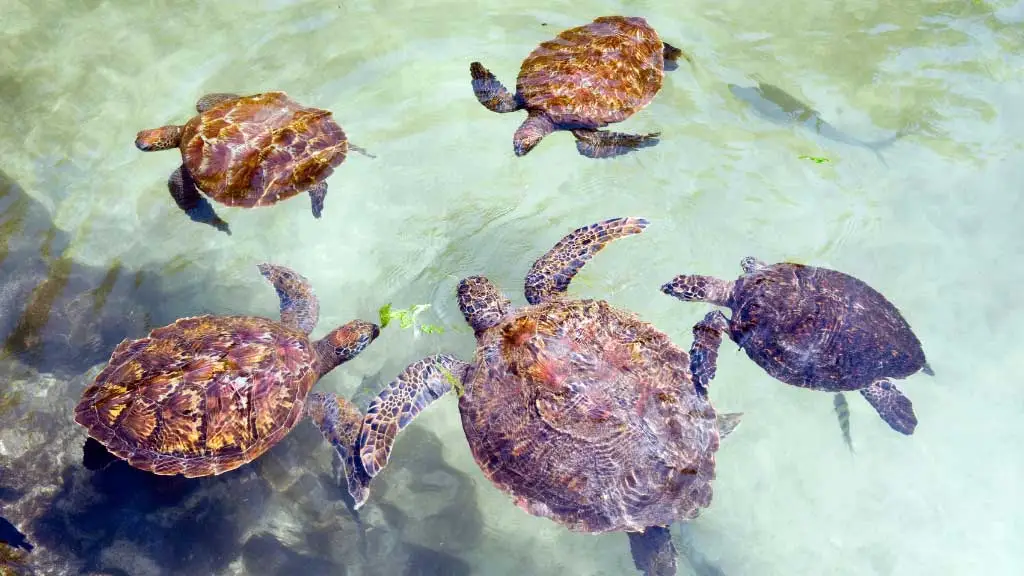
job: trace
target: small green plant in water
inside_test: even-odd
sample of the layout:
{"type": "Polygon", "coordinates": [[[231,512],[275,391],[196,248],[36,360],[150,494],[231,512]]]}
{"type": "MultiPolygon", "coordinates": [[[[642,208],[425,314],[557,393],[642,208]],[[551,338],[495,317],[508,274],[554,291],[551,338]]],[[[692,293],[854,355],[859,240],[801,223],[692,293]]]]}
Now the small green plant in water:
{"type": "Polygon", "coordinates": [[[809,160],[817,164],[822,164],[831,162],[829,158],[825,157],[813,156],[806,155],[802,155],[797,158],[802,159],[809,160]]]}
{"type": "MultiPolygon", "coordinates": [[[[379,316],[381,328],[384,328],[393,321],[397,321],[401,329],[413,328],[416,324],[416,316],[430,308],[430,304],[418,304],[406,309],[394,309],[390,302],[379,309],[379,316]]],[[[422,332],[430,334],[440,334],[444,332],[443,327],[431,324],[421,323],[418,327],[422,332]]]]}

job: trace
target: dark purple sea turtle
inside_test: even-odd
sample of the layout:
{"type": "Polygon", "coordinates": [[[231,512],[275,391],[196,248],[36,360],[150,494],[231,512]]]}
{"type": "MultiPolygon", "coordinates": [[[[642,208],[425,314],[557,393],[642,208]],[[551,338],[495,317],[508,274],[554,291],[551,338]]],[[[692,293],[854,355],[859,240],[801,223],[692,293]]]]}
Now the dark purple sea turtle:
{"type": "Polygon", "coordinates": [[[243,207],[267,206],[306,191],[310,196],[314,218],[320,218],[327,189],[326,178],[344,161],[349,149],[372,156],[362,149],[348,142],[346,134],[334,120],[330,111],[304,106],[278,91],[247,96],[225,93],[204,95],[196,104],[197,114],[182,125],[170,125],[137,133],[136,147],[143,151],[156,151],[177,148],[181,152],[182,164],[168,179],[169,189],[178,206],[194,220],[208,224],[230,234],[228,224],[219,217],[199,191],[228,206],[243,207]]]}
{"type": "Polygon", "coordinates": [[[478,346],[473,363],[463,362],[448,354],[433,355],[410,365],[371,403],[362,426],[359,444],[361,471],[373,478],[386,466],[397,435],[421,410],[454,388],[458,392],[462,426],[473,455],[486,476],[528,513],[549,518],[573,530],[595,533],[628,531],[635,564],[648,575],[675,575],[676,554],[667,530],[671,522],[693,518],[710,503],[718,440],[738,424],[739,414],[717,415],[704,390],[713,377],[721,333],[702,322],[694,327],[694,341],[689,355],[653,326],[601,300],[568,298],[564,292],[579,269],[611,240],[642,232],[648,222],[641,218],[617,218],[576,229],[535,262],[524,283],[528,306],[516,308],[488,279],[476,275],[460,281],[457,290],[459,306],[476,335],[478,346]]]}
{"type": "Polygon", "coordinates": [[[718,310],[710,324],[727,333],[753,361],[778,380],[799,387],[836,392],[858,390],[894,430],[910,436],[918,423],[911,402],[889,379],[901,379],[920,371],[933,375],[919,341],[897,308],[880,293],[856,278],[834,270],[792,263],[767,264],[747,256],[741,263],[744,274],[733,282],[700,275],[680,275],[661,287],[662,292],[684,301],[702,301],[732,309],[730,320],[718,310]]]}
{"type": "Polygon", "coordinates": [[[526,109],[528,117],[514,134],[514,151],[517,156],[524,156],[547,135],[557,130],[569,130],[576,137],[578,151],[585,156],[595,158],[611,157],[656,144],[660,133],[640,135],[602,131],[597,129],[624,120],[647,105],[661,88],[665,69],[672,70],[683,51],[662,41],[657,33],[642,17],[607,16],[598,18],[586,25],[565,30],[553,39],[542,43],[523,61],[517,80],[515,95],[511,93],[479,62],[473,62],[470,67],[473,89],[480,103],[491,111],[503,113],[526,109]]]}
{"type": "MultiPolygon", "coordinates": [[[[309,338],[318,321],[319,303],[307,279],[286,267],[261,263],[260,273],[275,286],[280,300],[280,321],[254,316],[201,316],[180,319],[137,340],[126,340],[116,347],[107,365],[87,388],[75,410],[75,421],[112,454],[127,461],[131,466],[161,475],[207,476],[227,472],[254,460],[286,436],[303,417],[309,415],[344,458],[352,455],[352,446],[363,417],[355,407],[336,395],[310,392],[319,379],[334,368],[360,354],[379,334],[379,326],[357,319],[335,329],[317,341],[309,338]]],[[[358,494],[362,484],[354,478],[353,491],[358,494]]]]}

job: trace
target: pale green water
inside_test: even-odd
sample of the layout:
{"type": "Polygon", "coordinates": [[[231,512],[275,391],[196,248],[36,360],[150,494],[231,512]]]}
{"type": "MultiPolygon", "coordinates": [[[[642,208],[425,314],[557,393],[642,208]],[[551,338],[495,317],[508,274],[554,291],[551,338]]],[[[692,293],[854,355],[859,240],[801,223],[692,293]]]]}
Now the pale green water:
{"type": "MultiPolygon", "coordinates": [[[[686,2],[510,2],[476,6],[453,2],[50,2],[0,0],[0,169],[44,207],[70,240],[65,255],[100,272],[117,263],[161,283],[161,298],[143,297],[155,322],[205,312],[276,315],[276,298],[254,267],[265,260],[291,266],[311,279],[322,301],[319,334],[354,317],[373,319],[380,304],[432,304],[421,319],[447,328],[441,336],[388,329],[364,354],[322,380],[321,388],[352,396],[363,381],[379,386],[413,360],[442,350],[470,358],[474,343],[454,301],[454,284],[465,275],[485,273],[521,305],[522,279],[533,260],[574,227],[615,216],[645,216],[653,221],[645,234],[616,243],[588,264],[569,290],[634,310],[688,348],[692,326],[709,308],[662,296],[657,287],[681,272],[735,277],[742,256],[799,261],[854,273],[895,301],[918,334],[937,376],[917,375],[900,384],[921,420],[912,438],[894,433],[857,394],[849,395],[855,455],[842,442],[828,393],[803,391],[774,381],[726,342],[711,395],[719,410],[746,412],[743,424],[720,448],[714,501],[684,536],[726,574],[1015,574],[1024,571],[1020,448],[1024,397],[1016,383],[1024,366],[1019,348],[1024,167],[1024,2],[686,2]],[[378,157],[351,156],[332,176],[323,219],[314,221],[304,196],[267,209],[216,209],[233,227],[231,238],[188,220],[167,195],[164,182],[179,161],[175,152],[142,154],[132,144],[136,130],[187,120],[197,97],[209,91],[256,92],[282,89],[305,104],[331,109],[352,140],[378,157]],[[606,14],[644,15],[666,40],[692,53],[698,65],[671,72],[653,104],[615,129],[663,132],[661,144],[616,161],[581,158],[567,133],[551,135],[527,157],[514,158],[510,139],[524,114],[493,115],[474,101],[468,63],[478,58],[509,86],[528,51],[560,30],[606,14]],[[863,140],[881,139],[912,123],[920,129],[883,151],[888,168],[868,150],[823,140],[801,128],[773,125],[731,96],[726,83],[750,84],[753,73],[810,103],[833,125],[863,140]],[[827,156],[832,162],[815,165],[799,155],[827,156]]],[[[399,453],[385,474],[410,488],[380,492],[388,513],[408,516],[400,540],[457,557],[473,575],[635,574],[624,535],[577,535],[519,510],[479,473],[463,438],[453,397],[434,404],[398,441],[413,446],[428,429],[437,435],[435,456],[469,480],[457,486],[465,503],[437,513],[439,490],[411,481],[399,453]]],[[[237,557],[247,534],[268,529],[290,543],[303,522],[280,514],[243,525],[208,572],[256,573],[237,557]]],[[[86,380],[64,377],[11,385],[34,402],[71,408],[86,380]]],[[[53,574],[102,569],[121,574],[204,573],[140,562],[131,568],[89,548],[53,574]]],[[[329,473],[332,453],[309,429],[285,448],[305,450],[313,473],[329,473]]],[[[168,555],[185,557],[224,533],[217,521],[203,520],[168,555]]],[[[294,548],[357,574],[374,573],[345,551],[299,543],[294,548]]],[[[11,435],[34,425],[17,409],[0,417],[0,456],[16,458],[11,435]]],[[[31,533],[32,520],[0,490],[0,513],[31,533]]],[[[65,414],[68,445],[39,448],[76,455],[82,437],[65,414]]],[[[408,574],[458,573],[447,565],[407,567],[408,574]]],[[[76,370],[79,374],[104,359],[109,349],[76,370]]],[[[161,541],[151,541],[148,556],[160,557],[161,541]]],[[[143,336],[142,326],[111,339],[143,336]]],[[[110,506],[90,514],[118,516],[110,506]]]]}

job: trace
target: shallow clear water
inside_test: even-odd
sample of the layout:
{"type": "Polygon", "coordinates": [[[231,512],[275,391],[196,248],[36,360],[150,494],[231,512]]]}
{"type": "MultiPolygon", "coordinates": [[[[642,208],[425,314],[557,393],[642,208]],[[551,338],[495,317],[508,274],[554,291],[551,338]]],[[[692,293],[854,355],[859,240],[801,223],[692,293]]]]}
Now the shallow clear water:
{"type": "Polygon", "coordinates": [[[443,351],[471,357],[474,341],[455,304],[454,285],[463,276],[485,273],[521,305],[522,279],[532,262],[572,228],[614,216],[645,216],[653,222],[645,233],[613,244],[588,264],[569,290],[633,310],[688,348],[693,324],[710,308],[662,296],[657,288],[680,272],[736,277],[742,256],[796,261],[843,270],[869,283],[898,305],[921,340],[936,376],[916,375],[901,383],[921,422],[912,438],[894,433],[857,394],[849,395],[854,453],[843,444],[829,394],[783,386],[726,343],[711,394],[718,410],[745,412],[744,422],[719,450],[714,502],[695,523],[674,527],[677,546],[692,553],[680,574],[1017,574],[1024,569],[1019,549],[1024,511],[1018,485],[1024,397],[1015,382],[1024,365],[1017,349],[1024,311],[1020,301],[1024,164],[1024,3],[1011,0],[890,3],[720,2],[509,2],[488,4],[395,1],[47,2],[0,0],[0,315],[4,351],[0,364],[0,514],[30,536],[42,574],[635,574],[625,536],[575,534],[519,510],[484,478],[469,454],[453,397],[437,402],[401,435],[394,458],[358,519],[348,510],[334,474],[338,459],[307,422],[258,462],[217,478],[172,483],[114,465],[96,473],[81,466],[83,433],[70,419],[73,405],[116,343],[183,316],[212,312],[276,316],[276,296],[254,267],[265,260],[291,266],[312,280],[322,301],[318,335],[355,317],[374,319],[381,305],[431,304],[418,320],[445,327],[443,335],[388,328],[368,350],[321,381],[319,387],[365,400],[413,359],[443,351]],[[283,90],[305,104],[331,109],[352,140],[377,157],[350,156],[331,178],[323,219],[313,220],[304,195],[268,209],[216,209],[233,227],[230,237],[188,220],[167,195],[164,181],[179,162],[176,152],[140,153],[132,144],[138,130],[186,120],[202,93],[283,90]],[[511,87],[520,62],[539,41],[604,14],[641,15],[696,61],[671,73],[651,105],[614,129],[663,132],[660,145],[602,162],[578,156],[570,134],[556,132],[525,158],[513,157],[511,139],[524,114],[493,115],[474,100],[468,63],[479,59],[511,87]],[[909,134],[881,153],[825,139],[799,126],[774,124],[734,97],[726,84],[752,85],[755,77],[785,89],[853,138],[877,141],[906,128],[909,134]]]}

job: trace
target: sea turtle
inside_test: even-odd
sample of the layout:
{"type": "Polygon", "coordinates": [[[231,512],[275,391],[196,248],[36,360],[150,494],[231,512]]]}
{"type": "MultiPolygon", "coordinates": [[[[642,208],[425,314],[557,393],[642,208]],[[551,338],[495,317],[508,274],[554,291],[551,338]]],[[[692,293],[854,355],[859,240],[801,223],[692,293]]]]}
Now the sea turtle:
{"type": "Polygon", "coordinates": [[[88,435],[134,467],[161,475],[181,474],[190,478],[224,473],[252,461],[283,438],[307,414],[312,416],[324,435],[345,457],[347,453],[338,436],[353,423],[358,430],[363,415],[339,398],[309,391],[323,375],[362,352],[380,334],[378,325],[359,320],[349,322],[316,341],[308,339],[319,318],[319,303],[307,279],[282,265],[259,264],[259,272],[275,286],[280,300],[280,322],[256,316],[203,316],[184,318],[150,332],[147,337],[118,344],[106,366],[85,390],[75,410],[75,421],[87,430],[88,435]]]}
{"type": "Polygon", "coordinates": [[[363,149],[348,142],[346,134],[334,120],[330,111],[301,105],[281,91],[244,96],[227,93],[206,94],[196,104],[197,114],[182,125],[170,125],[138,132],[135,144],[141,151],[156,151],[177,148],[181,150],[182,164],[169,178],[168,187],[178,206],[195,221],[208,224],[230,234],[228,224],[220,218],[199,191],[226,205],[247,208],[270,205],[303,192],[309,192],[314,218],[320,218],[327,189],[326,178],[344,161],[349,149],[373,157],[363,149]]]}
{"type": "Polygon", "coordinates": [[[731,320],[718,310],[711,324],[729,335],[751,359],[777,380],[796,386],[835,392],[858,390],[894,430],[910,436],[918,423],[911,403],[889,379],[901,379],[920,371],[933,375],[919,341],[897,308],[881,294],[859,279],[835,270],[786,262],[768,265],[751,256],[740,261],[744,274],[733,282],[700,275],[680,275],[661,287],[662,292],[684,301],[702,301],[732,309],[731,320]]]}
{"type": "Polygon", "coordinates": [[[502,113],[525,109],[529,115],[513,136],[515,156],[523,156],[535,147],[543,137],[557,130],[570,130],[576,138],[579,153],[590,158],[607,158],[657,144],[660,133],[640,135],[602,131],[597,129],[624,120],[647,105],[661,88],[665,69],[674,70],[679,56],[686,57],[681,50],[662,41],[656,31],[641,17],[607,16],[598,18],[586,25],[565,30],[554,39],[541,43],[522,63],[513,95],[479,62],[472,62],[470,68],[474,92],[480,103],[491,111],[502,113]]]}
{"type": "Polygon", "coordinates": [[[552,519],[572,530],[595,533],[628,531],[635,564],[648,575],[675,574],[675,553],[667,528],[673,521],[693,518],[711,502],[716,452],[720,437],[738,425],[739,414],[717,416],[705,390],[713,376],[721,334],[699,322],[694,328],[695,338],[689,355],[655,327],[601,300],[571,299],[565,293],[572,278],[589,259],[612,240],[641,232],[649,222],[641,218],[615,218],[580,228],[567,235],[535,263],[524,281],[528,306],[516,309],[491,281],[479,275],[465,278],[457,286],[458,305],[477,338],[477,352],[471,364],[442,353],[412,363],[371,402],[362,425],[358,463],[369,478],[378,475],[387,464],[396,437],[424,408],[453,388],[458,392],[463,429],[475,459],[487,477],[528,513],[552,519]]]}

